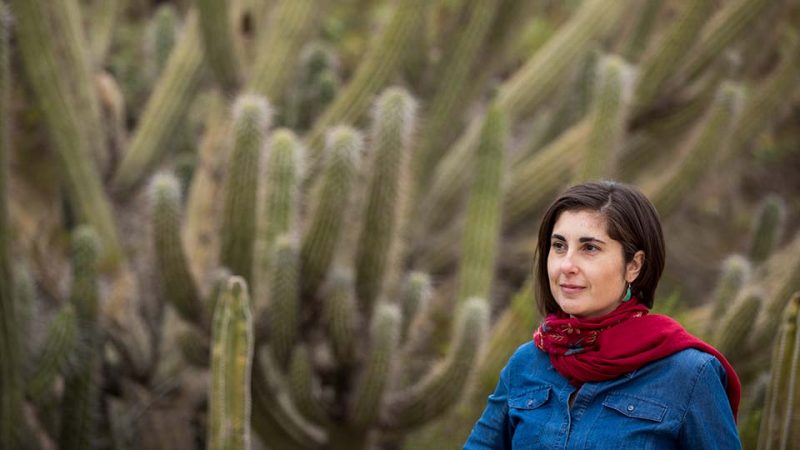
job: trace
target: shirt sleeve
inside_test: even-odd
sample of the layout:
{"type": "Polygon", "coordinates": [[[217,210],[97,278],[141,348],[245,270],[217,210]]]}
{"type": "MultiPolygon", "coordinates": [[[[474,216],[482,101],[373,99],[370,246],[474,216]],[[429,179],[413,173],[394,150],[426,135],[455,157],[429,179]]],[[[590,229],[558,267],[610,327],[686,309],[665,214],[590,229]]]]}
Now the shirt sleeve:
{"type": "Polygon", "coordinates": [[[494,392],[489,396],[487,405],[481,416],[474,426],[468,439],[462,450],[500,450],[511,449],[511,441],[508,417],[508,390],[506,377],[507,373],[507,368],[501,372],[500,379],[494,392]]]}
{"type": "Polygon", "coordinates": [[[742,448],[732,411],[725,389],[726,375],[721,363],[715,358],[710,358],[701,368],[692,391],[679,435],[680,448],[685,449],[708,450],[734,450],[742,448]]]}

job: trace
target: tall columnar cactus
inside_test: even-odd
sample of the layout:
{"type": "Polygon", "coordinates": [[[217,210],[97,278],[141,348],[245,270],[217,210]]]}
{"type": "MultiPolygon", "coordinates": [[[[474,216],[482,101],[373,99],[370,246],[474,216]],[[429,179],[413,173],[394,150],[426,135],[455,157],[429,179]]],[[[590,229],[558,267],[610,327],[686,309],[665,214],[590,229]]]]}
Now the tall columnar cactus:
{"type": "Polygon", "coordinates": [[[767,396],[762,415],[758,443],[758,449],[770,450],[775,449],[789,449],[791,444],[798,442],[800,430],[796,427],[795,418],[800,412],[800,371],[798,367],[800,363],[800,346],[798,328],[798,309],[800,309],[800,295],[795,294],[789,302],[783,315],[776,344],[774,348],[771,366],[771,377],[768,387],[767,396]]]}
{"type": "Polygon", "coordinates": [[[690,2],[683,2],[677,17],[673,19],[670,25],[659,38],[649,49],[642,62],[635,90],[635,100],[639,109],[648,105],[661,94],[665,83],[674,72],[677,66],[686,54],[686,49],[690,47],[700,33],[703,26],[712,14],[713,10],[713,2],[709,0],[699,0],[690,2]]]}
{"type": "MultiPolygon", "coordinates": [[[[745,354],[748,335],[748,331],[752,326],[753,318],[757,316],[764,302],[763,294],[756,292],[751,292],[740,296],[726,313],[720,322],[712,341],[719,351],[723,353],[730,360],[736,363],[741,356],[745,354]]],[[[733,302],[733,297],[728,300],[733,302]]]]}
{"type": "Polygon", "coordinates": [[[258,96],[245,96],[238,99],[234,109],[234,146],[228,171],[226,175],[224,213],[221,234],[221,243],[220,258],[221,264],[231,270],[233,274],[241,276],[248,281],[252,279],[251,275],[253,263],[253,246],[256,229],[256,198],[260,159],[263,151],[271,116],[269,106],[264,99],[258,96]]]}
{"type": "Polygon", "coordinates": [[[98,238],[92,229],[86,226],[81,226],[72,233],[72,245],[73,282],[70,302],[75,306],[80,343],[75,354],[77,367],[66,375],[61,421],[60,448],[67,449],[84,449],[91,446],[97,429],[98,391],[101,348],[101,338],[98,323],[99,295],[97,281],[98,238]]]}
{"type": "MultiPolygon", "coordinates": [[[[69,42],[67,38],[56,33],[63,28],[48,27],[48,17],[53,13],[47,9],[49,2],[14,0],[11,4],[16,21],[17,37],[24,68],[33,91],[40,106],[63,171],[71,203],[77,211],[80,222],[91,223],[103,240],[104,260],[110,266],[116,266],[123,260],[123,254],[112,215],[110,202],[103,190],[99,171],[93,158],[87,156],[91,154],[91,145],[82,129],[82,124],[89,123],[79,114],[80,110],[70,92],[70,86],[61,71],[56,42],[69,42]]],[[[67,20],[64,16],[54,20],[67,20]]]]}
{"type": "Polygon", "coordinates": [[[714,156],[729,143],[733,125],[737,121],[742,95],[741,88],[727,82],[721,86],[714,101],[701,124],[690,141],[683,157],[671,172],[667,172],[659,180],[645,187],[645,192],[662,215],[670,214],[680,203],[685,195],[702,180],[702,176],[713,164],[715,160],[714,156]]]}
{"type": "Polygon", "coordinates": [[[711,298],[712,310],[706,328],[706,334],[711,335],[718,328],[717,325],[719,321],[726,313],[730,306],[732,301],[737,297],[741,288],[749,281],[751,272],[751,264],[746,258],[740,255],[732,255],[722,263],[721,272],[711,298]]]}
{"type": "Polygon", "coordinates": [[[395,11],[371,49],[367,53],[350,81],[314,125],[308,137],[310,156],[310,169],[308,176],[315,174],[319,167],[323,136],[328,127],[339,123],[352,124],[366,111],[373,96],[382,89],[396,72],[402,62],[402,56],[406,54],[410,40],[421,28],[425,9],[429,7],[429,3],[423,0],[402,0],[397,3],[395,11]]]}
{"type": "Polygon", "coordinates": [[[36,403],[47,395],[58,375],[68,372],[70,359],[75,359],[73,355],[78,341],[78,327],[75,306],[71,303],[67,303],[59,311],[48,326],[48,333],[40,355],[38,356],[33,369],[26,377],[26,396],[36,403]]]}
{"type": "Polygon", "coordinates": [[[585,181],[607,177],[614,178],[616,173],[615,164],[625,131],[633,84],[633,71],[624,60],[616,56],[607,56],[599,61],[591,116],[592,124],[586,147],[586,154],[579,175],[580,181],[585,181]]]}
{"type": "Polygon", "coordinates": [[[9,149],[9,105],[11,89],[10,84],[10,70],[9,43],[11,27],[11,16],[5,3],[0,3],[0,116],[4,118],[0,124],[0,389],[3,393],[0,403],[0,448],[14,448],[18,444],[20,419],[22,415],[20,345],[13,294],[14,281],[10,245],[12,241],[9,220],[8,201],[9,149]]]}
{"type": "Polygon", "coordinates": [[[185,19],[184,28],[180,40],[172,52],[162,75],[158,80],[145,106],[130,144],[112,179],[112,186],[115,191],[124,194],[129,194],[144,179],[163,156],[165,151],[170,148],[169,144],[176,128],[183,120],[200,83],[203,73],[204,58],[199,32],[197,12],[192,10],[185,19]]]}
{"type": "Polygon", "coordinates": [[[625,59],[629,61],[638,61],[640,55],[645,49],[650,37],[656,29],[655,25],[660,11],[663,4],[663,0],[647,0],[638,5],[639,9],[635,24],[631,31],[631,35],[627,42],[622,54],[625,59]]]}
{"type": "Polygon", "coordinates": [[[250,421],[251,399],[250,385],[254,343],[253,336],[253,324],[250,312],[250,301],[245,280],[235,276],[230,278],[218,301],[214,312],[212,338],[212,369],[211,392],[209,407],[209,423],[207,445],[207,449],[236,450],[244,450],[250,448],[250,421]]]}
{"type": "Polygon", "coordinates": [[[307,130],[318,114],[325,109],[338,93],[341,82],[336,70],[331,50],[317,42],[313,42],[304,48],[301,54],[296,77],[290,88],[283,117],[283,122],[286,126],[300,130],[307,130]]]}
{"type": "Polygon", "coordinates": [[[170,3],[163,3],[155,10],[155,16],[148,27],[146,38],[146,44],[147,52],[150,56],[147,63],[152,65],[148,69],[153,77],[158,77],[163,71],[176,42],[178,31],[178,17],[174,5],[170,3]]]}
{"type": "Polygon", "coordinates": [[[786,215],[786,208],[785,203],[782,198],[776,195],[771,195],[764,199],[760,204],[751,236],[749,255],[750,259],[756,264],[763,262],[769,256],[780,240],[784,227],[786,215]]]}
{"type": "Polygon", "coordinates": [[[358,131],[348,127],[337,127],[329,132],[325,155],[326,162],[323,174],[312,201],[314,205],[309,227],[304,237],[301,252],[301,271],[303,275],[303,295],[313,295],[323,281],[333,259],[337,241],[344,224],[344,211],[346,211],[357,170],[363,146],[363,139],[358,131]]]}
{"type": "Polygon", "coordinates": [[[477,158],[467,206],[463,239],[463,253],[459,277],[459,286],[456,300],[462,302],[472,297],[489,298],[493,278],[502,214],[503,185],[502,180],[505,169],[505,160],[508,125],[506,114],[496,105],[492,105],[486,115],[477,152],[477,158]]]}
{"type": "Polygon", "coordinates": [[[443,69],[437,78],[437,87],[428,107],[427,120],[423,122],[419,141],[414,156],[414,170],[415,174],[414,189],[422,189],[429,180],[434,168],[445,152],[446,136],[451,133],[447,128],[454,123],[452,117],[461,114],[457,107],[461,104],[460,100],[464,95],[464,90],[473,74],[471,70],[479,56],[481,45],[490,32],[493,21],[501,2],[488,0],[469,0],[465,6],[468,16],[464,25],[460,26],[452,50],[444,55],[443,69]]]}
{"type": "Polygon", "coordinates": [[[274,256],[274,267],[271,271],[269,303],[267,308],[269,328],[269,344],[276,361],[283,367],[288,367],[292,350],[297,340],[300,327],[300,320],[301,306],[299,296],[299,262],[297,238],[287,235],[282,235],[276,242],[272,251],[274,256]]]}
{"type": "Polygon", "coordinates": [[[238,49],[236,45],[230,15],[228,3],[214,0],[198,0],[197,5],[202,42],[204,46],[206,60],[217,81],[225,92],[231,94],[235,93],[238,89],[242,78],[240,62],[238,58],[238,49]]]}
{"type": "Polygon", "coordinates": [[[165,297],[185,320],[198,324],[206,323],[204,306],[200,301],[199,291],[188,267],[181,237],[181,222],[180,218],[181,202],[180,188],[178,180],[172,175],[166,174],[158,174],[151,183],[152,194],[154,206],[152,215],[153,219],[153,231],[157,263],[162,276],[165,297]]]}
{"type": "Polygon", "coordinates": [[[415,101],[404,89],[390,88],[385,90],[375,104],[372,127],[372,162],[366,204],[356,252],[356,291],[363,311],[369,312],[386,282],[396,278],[397,260],[400,242],[396,238],[403,225],[398,222],[405,217],[405,197],[408,185],[411,135],[415,126],[415,101]]]}

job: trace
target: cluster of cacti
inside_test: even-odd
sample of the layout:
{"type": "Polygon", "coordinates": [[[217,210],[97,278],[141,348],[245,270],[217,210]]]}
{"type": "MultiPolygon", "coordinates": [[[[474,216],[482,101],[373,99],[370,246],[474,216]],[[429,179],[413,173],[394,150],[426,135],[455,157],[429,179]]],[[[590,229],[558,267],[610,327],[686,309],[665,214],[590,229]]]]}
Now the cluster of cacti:
{"type": "MultiPolygon", "coordinates": [[[[0,399],[0,447],[141,448],[202,445],[212,448],[247,448],[252,444],[277,449],[459,448],[513,349],[529,338],[538,319],[529,278],[538,215],[560,189],[583,180],[610,177],[640,185],[670,227],[700,210],[748,207],[703,203],[702,190],[731,185],[719,173],[749,174],[742,166],[773,126],[797,139],[786,106],[798,86],[796,7],[789,1],[744,0],[532,2],[525,0],[424,0],[322,2],[312,0],[163,2],[157,9],[148,2],[57,0],[1,0],[0,5],[0,399]],[[735,59],[758,54],[758,68],[735,59]],[[769,36],[749,36],[751,25],[769,36]]],[[[771,196],[757,215],[748,249],[717,242],[716,252],[748,254],[727,259],[715,292],[692,293],[711,313],[679,312],[733,361],[751,392],[743,408],[749,428],[761,424],[764,449],[790,443],[794,408],[784,400],[796,391],[796,348],[784,336],[771,365],[768,356],[776,325],[800,279],[799,239],[778,251],[791,205],[771,196]]],[[[705,254],[678,264],[693,268],[716,261],[705,254]]],[[[737,219],[719,234],[735,234],[751,222],[737,219]]],[[[674,272],[666,281],[673,293],[681,291],[674,272]]],[[[715,193],[720,203],[736,193],[715,193]]]]}

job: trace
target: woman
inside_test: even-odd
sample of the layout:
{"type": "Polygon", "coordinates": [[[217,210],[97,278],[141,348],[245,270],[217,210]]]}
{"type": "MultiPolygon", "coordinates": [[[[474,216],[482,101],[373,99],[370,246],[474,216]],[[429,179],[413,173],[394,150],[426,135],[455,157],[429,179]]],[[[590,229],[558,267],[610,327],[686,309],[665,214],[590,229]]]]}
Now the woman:
{"type": "Polygon", "coordinates": [[[629,185],[612,182],[593,182],[572,187],[562,194],[545,213],[539,232],[535,266],[537,303],[546,318],[534,334],[533,341],[521,346],[509,360],[483,414],[473,429],[464,449],[741,449],[735,422],[741,385],[732,367],[716,349],[687,333],[677,322],[665,316],[648,314],[664,264],[664,241],[657,212],[645,196],[629,185]]]}

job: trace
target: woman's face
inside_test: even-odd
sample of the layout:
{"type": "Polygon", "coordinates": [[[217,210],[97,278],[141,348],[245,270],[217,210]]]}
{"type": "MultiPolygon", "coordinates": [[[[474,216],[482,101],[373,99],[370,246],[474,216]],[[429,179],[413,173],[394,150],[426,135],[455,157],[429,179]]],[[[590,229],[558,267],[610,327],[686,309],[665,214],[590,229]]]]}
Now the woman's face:
{"type": "Polygon", "coordinates": [[[557,303],[564,312],[574,317],[589,318],[601,316],[612,311],[622,302],[628,282],[635,280],[641,268],[644,257],[643,251],[637,251],[632,261],[626,264],[624,260],[622,244],[608,236],[605,217],[596,211],[586,210],[567,211],[561,213],[554,226],[551,236],[550,250],[547,259],[547,266],[550,290],[557,303]]]}

